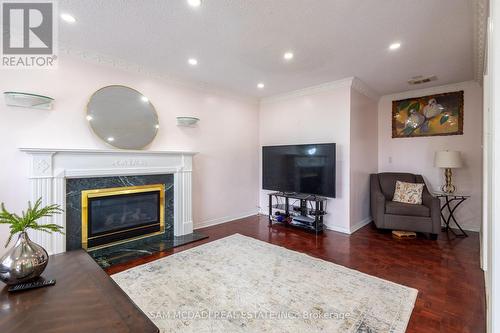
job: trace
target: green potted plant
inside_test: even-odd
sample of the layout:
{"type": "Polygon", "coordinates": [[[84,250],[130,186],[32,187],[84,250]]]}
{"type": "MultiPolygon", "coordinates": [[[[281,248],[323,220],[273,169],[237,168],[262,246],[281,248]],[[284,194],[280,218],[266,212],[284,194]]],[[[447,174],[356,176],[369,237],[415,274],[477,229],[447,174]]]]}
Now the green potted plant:
{"type": "Polygon", "coordinates": [[[25,282],[39,277],[46,267],[49,259],[47,251],[39,245],[31,241],[28,236],[26,231],[30,229],[51,233],[55,232],[62,233],[63,227],[56,224],[39,224],[38,222],[41,218],[50,217],[63,211],[58,205],[49,205],[41,208],[42,202],[40,197],[33,206],[29,201],[27,210],[20,215],[8,212],[3,202],[0,206],[0,224],[5,224],[9,225],[10,231],[5,247],[9,245],[14,235],[19,234],[17,242],[0,260],[0,280],[9,285],[25,282]]]}

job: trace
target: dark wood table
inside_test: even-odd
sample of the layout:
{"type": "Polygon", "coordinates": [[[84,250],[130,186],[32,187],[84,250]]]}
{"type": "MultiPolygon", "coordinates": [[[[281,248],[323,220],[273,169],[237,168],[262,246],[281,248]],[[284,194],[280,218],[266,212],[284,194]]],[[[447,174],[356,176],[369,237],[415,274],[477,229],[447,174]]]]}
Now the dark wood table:
{"type": "Polygon", "coordinates": [[[131,300],[105,272],[95,263],[85,251],[79,250],[51,256],[47,267],[42,276],[48,279],[56,279],[56,285],[42,288],[10,293],[2,282],[0,282],[0,332],[4,333],[45,332],[83,333],[100,332],[126,332],[155,333],[160,331],[151,321],[131,300]]]}
{"type": "Polygon", "coordinates": [[[455,218],[454,213],[459,206],[466,200],[471,196],[451,193],[439,192],[435,192],[435,196],[439,198],[445,198],[444,202],[441,207],[441,217],[446,226],[441,230],[446,231],[450,231],[457,237],[468,237],[468,235],[462,228],[455,218]],[[461,233],[459,234],[455,233],[452,228],[451,230],[450,224],[452,220],[459,229],[461,233]],[[447,219],[443,213],[446,209],[448,212],[448,217],[447,219]]]}

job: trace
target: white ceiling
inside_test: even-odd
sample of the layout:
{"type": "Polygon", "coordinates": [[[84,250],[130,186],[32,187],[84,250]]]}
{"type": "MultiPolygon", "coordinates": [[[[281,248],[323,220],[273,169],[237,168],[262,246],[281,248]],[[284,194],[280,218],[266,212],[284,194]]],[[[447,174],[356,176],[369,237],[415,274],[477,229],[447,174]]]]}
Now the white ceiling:
{"type": "Polygon", "coordinates": [[[78,21],[74,24],[60,22],[59,38],[62,44],[75,48],[103,54],[137,64],[168,78],[202,83],[248,96],[263,97],[303,88],[352,76],[358,77],[379,94],[387,94],[412,89],[407,80],[416,75],[437,75],[438,81],[417,86],[426,87],[473,79],[473,40],[474,0],[204,0],[200,8],[189,7],[186,0],[60,0],[58,10],[74,15],[78,21]],[[291,62],[284,62],[282,53],[290,49],[296,55],[291,62]],[[396,41],[402,42],[398,51],[388,51],[388,45],[396,41]],[[195,68],[186,64],[189,57],[196,57],[200,63],[195,68]],[[266,86],[263,90],[256,89],[257,82],[264,82],[266,86]]]}

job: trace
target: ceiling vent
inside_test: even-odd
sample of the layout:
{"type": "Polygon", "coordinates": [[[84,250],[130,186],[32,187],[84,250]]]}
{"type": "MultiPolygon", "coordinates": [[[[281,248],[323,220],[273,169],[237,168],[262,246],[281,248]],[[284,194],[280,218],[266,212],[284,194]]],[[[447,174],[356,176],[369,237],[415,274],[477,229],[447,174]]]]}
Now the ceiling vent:
{"type": "Polygon", "coordinates": [[[413,85],[417,85],[421,84],[426,83],[437,80],[437,76],[433,75],[431,76],[415,76],[408,80],[408,84],[413,85]]]}

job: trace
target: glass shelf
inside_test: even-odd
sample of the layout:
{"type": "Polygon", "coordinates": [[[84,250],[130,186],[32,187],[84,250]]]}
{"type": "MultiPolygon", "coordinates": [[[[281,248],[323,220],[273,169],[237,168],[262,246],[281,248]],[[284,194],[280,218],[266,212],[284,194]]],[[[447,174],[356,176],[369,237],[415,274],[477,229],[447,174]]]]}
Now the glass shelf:
{"type": "Polygon", "coordinates": [[[457,192],[449,193],[441,191],[435,191],[433,192],[432,192],[434,196],[439,197],[447,197],[445,196],[454,197],[467,197],[467,198],[471,196],[470,194],[466,194],[457,192]]]}
{"type": "Polygon", "coordinates": [[[7,91],[9,92],[4,92],[4,96],[6,105],[11,106],[28,108],[32,108],[46,110],[51,110],[54,99],[50,97],[46,96],[28,93],[20,92],[15,92],[7,91]]]}
{"type": "Polygon", "coordinates": [[[198,123],[200,119],[195,117],[183,116],[178,116],[179,117],[176,117],[178,126],[193,126],[197,124],[198,123]]]}

